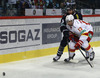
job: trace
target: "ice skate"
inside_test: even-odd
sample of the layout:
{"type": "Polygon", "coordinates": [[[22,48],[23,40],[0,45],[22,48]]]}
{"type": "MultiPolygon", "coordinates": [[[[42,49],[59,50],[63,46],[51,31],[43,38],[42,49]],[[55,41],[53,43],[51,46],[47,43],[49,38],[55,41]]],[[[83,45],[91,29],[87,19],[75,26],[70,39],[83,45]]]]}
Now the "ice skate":
{"type": "Polygon", "coordinates": [[[86,59],[89,59],[89,52],[86,52],[86,59]]]}
{"type": "Polygon", "coordinates": [[[63,53],[64,47],[61,46],[60,45],[57,53],[57,56],[53,58],[53,61],[58,61],[63,53]]]}
{"type": "Polygon", "coordinates": [[[66,62],[70,62],[70,60],[72,60],[74,58],[75,54],[74,53],[72,57],[68,56],[70,57],[63,60],[66,62]]]}
{"type": "Polygon", "coordinates": [[[90,53],[90,61],[93,61],[95,56],[95,55],[94,51],[90,53]]]}
{"type": "Polygon", "coordinates": [[[57,54],[57,56],[53,58],[53,61],[58,61],[59,60],[61,56],[58,56],[57,54]]]}

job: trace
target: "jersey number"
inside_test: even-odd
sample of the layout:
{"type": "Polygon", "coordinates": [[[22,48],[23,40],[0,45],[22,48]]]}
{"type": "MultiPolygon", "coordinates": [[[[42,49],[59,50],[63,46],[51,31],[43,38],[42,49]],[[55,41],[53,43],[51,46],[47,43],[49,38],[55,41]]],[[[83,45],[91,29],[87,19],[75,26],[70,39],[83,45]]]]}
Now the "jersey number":
{"type": "Polygon", "coordinates": [[[80,33],[83,29],[81,27],[78,28],[78,29],[80,33]]]}

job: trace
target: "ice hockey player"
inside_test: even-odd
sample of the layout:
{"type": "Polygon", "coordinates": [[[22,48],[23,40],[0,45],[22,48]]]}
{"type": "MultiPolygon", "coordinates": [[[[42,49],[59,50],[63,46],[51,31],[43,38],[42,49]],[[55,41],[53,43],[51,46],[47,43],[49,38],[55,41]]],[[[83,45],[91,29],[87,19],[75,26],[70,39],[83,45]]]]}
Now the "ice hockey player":
{"type": "Polygon", "coordinates": [[[74,36],[73,34],[68,38],[70,39],[69,46],[69,51],[70,53],[69,58],[68,58],[64,60],[65,62],[70,60],[74,58],[75,54],[75,50],[76,50],[82,47],[86,50],[86,56],[87,60],[89,57],[91,62],[94,58],[95,54],[90,44],[89,43],[93,36],[93,27],[91,26],[92,25],[82,20],[76,19],[74,19],[73,15],[67,15],[66,18],[66,23],[67,25],[66,26],[68,30],[72,33],[74,33],[74,36]]]}
{"type": "Polygon", "coordinates": [[[61,56],[63,53],[63,51],[65,47],[68,43],[69,32],[66,28],[66,21],[65,20],[66,16],[72,14],[74,17],[74,19],[78,19],[82,20],[83,18],[82,19],[82,14],[77,12],[77,10],[76,12],[74,8],[70,6],[70,7],[67,8],[67,13],[62,17],[61,21],[61,25],[60,29],[63,34],[63,37],[60,43],[60,45],[57,52],[57,56],[52,59],[55,61],[59,60],[61,56]]]}

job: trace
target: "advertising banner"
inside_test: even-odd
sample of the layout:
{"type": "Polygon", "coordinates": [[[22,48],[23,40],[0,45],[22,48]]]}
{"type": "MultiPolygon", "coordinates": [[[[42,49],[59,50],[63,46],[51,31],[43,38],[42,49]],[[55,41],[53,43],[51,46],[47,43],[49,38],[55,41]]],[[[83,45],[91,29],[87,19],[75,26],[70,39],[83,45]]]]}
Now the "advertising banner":
{"type": "Polygon", "coordinates": [[[42,24],[42,44],[47,44],[59,42],[61,41],[61,36],[60,27],[60,23],[48,23],[46,24],[42,24]]]}
{"type": "Polygon", "coordinates": [[[100,37],[100,22],[99,21],[97,22],[88,22],[93,26],[93,30],[94,34],[93,37],[100,37]]]}
{"type": "Polygon", "coordinates": [[[81,9],[82,16],[83,15],[92,15],[93,11],[92,9],[81,9]]]}
{"type": "Polygon", "coordinates": [[[62,13],[61,9],[46,9],[46,15],[61,15],[62,13]]]}
{"type": "Polygon", "coordinates": [[[18,0],[8,0],[8,3],[11,4],[16,4],[16,1],[18,0]]]}
{"type": "Polygon", "coordinates": [[[100,37],[100,26],[95,26],[93,27],[94,35],[92,36],[96,37],[100,37]]]}
{"type": "Polygon", "coordinates": [[[3,50],[17,48],[21,48],[25,47],[36,46],[41,44],[41,29],[40,24],[20,24],[18,25],[6,25],[0,26],[0,43],[1,47],[0,45],[0,50],[3,50]]]}
{"type": "Polygon", "coordinates": [[[25,9],[25,16],[43,16],[43,9],[25,9]]]}
{"type": "Polygon", "coordinates": [[[95,14],[100,14],[100,9],[95,9],[95,14]]]}

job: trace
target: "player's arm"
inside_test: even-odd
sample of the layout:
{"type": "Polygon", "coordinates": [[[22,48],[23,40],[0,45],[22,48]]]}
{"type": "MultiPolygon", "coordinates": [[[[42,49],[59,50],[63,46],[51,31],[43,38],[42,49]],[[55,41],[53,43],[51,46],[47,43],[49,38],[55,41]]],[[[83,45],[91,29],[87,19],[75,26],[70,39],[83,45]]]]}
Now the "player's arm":
{"type": "Polygon", "coordinates": [[[60,25],[61,23],[60,30],[61,32],[65,32],[63,31],[66,30],[66,24],[65,20],[66,16],[63,16],[61,20],[61,21],[60,25]]]}
{"type": "MultiPolygon", "coordinates": [[[[80,39],[83,40],[87,40],[89,43],[90,41],[93,36],[93,31],[91,30],[87,32],[86,29],[82,29],[80,26],[79,29],[78,29],[81,35],[80,39]]],[[[81,24],[82,23],[83,23],[87,26],[92,27],[89,23],[85,22],[86,21],[79,20],[81,24]]]]}
{"type": "Polygon", "coordinates": [[[81,47],[85,39],[86,41],[88,36],[87,37],[88,33],[89,32],[84,32],[87,30],[83,30],[80,26],[79,30],[81,35],[78,41],[75,45],[76,50],[77,49],[81,47]]]}
{"type": "Polygon", "coordinates": [[[66,27],[66,21],[65,20],[66,16],[63,16],[61,20],[60,32],[61,31],[63,33],[64,37],[69,37],[69,32],[67,28],[66,27]]]}
{"type": "Polygon", "coordinates": [[[93,35],[93,32],[91,31],[87,32],[86,30],[81,28],[80,26],[79,29],[81,35],[78,41],[75,46],[75,48],[80,48],[82,45],[84,41],[86,41],[90,42],[91,39],[93,35]]]}

